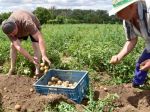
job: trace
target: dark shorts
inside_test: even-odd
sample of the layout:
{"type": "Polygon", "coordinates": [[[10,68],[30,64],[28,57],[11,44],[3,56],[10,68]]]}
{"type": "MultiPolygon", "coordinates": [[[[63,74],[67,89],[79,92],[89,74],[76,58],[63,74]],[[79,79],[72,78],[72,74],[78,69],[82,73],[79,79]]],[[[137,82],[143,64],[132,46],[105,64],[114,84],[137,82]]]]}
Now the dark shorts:
{"type": "MultiPolygon", "coordinates": [[[[34,39],[31,35],[29,35],[32,42],[38,42],[38,41],[34,39]]],[[[27,40],[28,38],[28,36],[24,36],[23,38],[22,36],[20,40],[27,40]]]]}

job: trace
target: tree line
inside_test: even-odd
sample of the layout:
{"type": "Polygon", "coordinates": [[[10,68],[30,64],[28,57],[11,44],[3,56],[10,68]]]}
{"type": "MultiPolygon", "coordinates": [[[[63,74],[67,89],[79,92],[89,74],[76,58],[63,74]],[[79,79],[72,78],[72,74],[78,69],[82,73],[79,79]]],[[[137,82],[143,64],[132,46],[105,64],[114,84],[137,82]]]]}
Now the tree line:
{"type": "MultiPolygon", "coordinates": [[[[54,7],[50,7],[52,8],[48,9],[41,7],[37,7],[33,12],[38,18],[40,20],[41,24],[77,24],[81,23],[98,24],[113,24],[122,22],[115,17],[117,16],[109,16],[107,11],[105,10],[89,10],[73,9],[75,10],[67,9],[57,9],[54,7]]],[[[10,16],[11,12],[6,12],[8,13],[1,13],[0,16],[0,23],[2,23],[2,21],[6,19],[10,16]]]]}

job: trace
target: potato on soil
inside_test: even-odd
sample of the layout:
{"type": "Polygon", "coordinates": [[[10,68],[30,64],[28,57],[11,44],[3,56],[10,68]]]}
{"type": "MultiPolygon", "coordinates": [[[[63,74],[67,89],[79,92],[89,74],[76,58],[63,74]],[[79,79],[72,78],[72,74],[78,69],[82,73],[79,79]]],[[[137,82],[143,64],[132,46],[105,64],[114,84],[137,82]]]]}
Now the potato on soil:
{"type": "Polygon", "coordinates": [[[33,76],[34,79],[38,78],[36,77],[38,76],[33,76]]]}
{"type": "Polygon", "coordinates": [[[103,88],[106,93],[107,91],[109,90],[105,87],[103,88]]]}
{"type": "Polygon", "coordinates": [[[15,106],[15,110],[20,111],[21,109],[21,105],[17,104],[15,106]]]}
{"type": "Polygon", "coordinates": [[[32,88],[30,88],[30,92],[33,92],[35,90],[32,88]]]}
{"type": "Polygon", "coordinates": [[[64,82],[62,84],[63,87],[68,87],[70,85],[68,83],[64,82]]]}

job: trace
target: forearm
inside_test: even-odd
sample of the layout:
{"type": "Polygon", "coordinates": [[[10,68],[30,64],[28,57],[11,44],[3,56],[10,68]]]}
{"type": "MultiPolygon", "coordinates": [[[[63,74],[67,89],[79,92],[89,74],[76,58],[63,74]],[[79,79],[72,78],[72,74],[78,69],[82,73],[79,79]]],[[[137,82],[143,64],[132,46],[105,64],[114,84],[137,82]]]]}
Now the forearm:
{"type": "Polygon", "coordinates": [[[15,47],[18,51],[19,52],[26,58],[30,61],[33,62],[34,60],[32,56],[23,48],[19,46],[15,46],[15,47]]]}
{"type": "Polygon", "coordinates": [[[128,41],[126,42],[122,50],[118,53],[118,57],[121,58],[118,60],[120,60],[128,54],[133,50],[137,42],[137,38],[132,39],[134,40],[128,41]]]}
{"type": "Polygon", "coordinates": [[[38,39],[39,45],[39,46],[41,53],[42,56],[46,56],[46,49],[44,40],[42,36],[41,32],[38,31],[36,34],[32,35],[37,41],[38,39]]]}
{"type": "Polygon", "coordinates": [[[39,41],[39,46],[41,53],[42,56],[46,56],[46,49],[45,44],[43,38],[40,38],[39,41]]]}

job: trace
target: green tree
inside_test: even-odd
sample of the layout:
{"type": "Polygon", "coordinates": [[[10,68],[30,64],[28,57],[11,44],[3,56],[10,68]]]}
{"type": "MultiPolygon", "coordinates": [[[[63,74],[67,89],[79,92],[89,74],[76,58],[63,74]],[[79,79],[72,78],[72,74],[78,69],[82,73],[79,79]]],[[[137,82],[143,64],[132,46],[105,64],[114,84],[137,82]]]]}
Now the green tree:
{"type": "Polygon", "coordinates": [[[36,8],[36,9],[33,13],[37,16],[41,24],[46,24],[51,18],[52,17],[50,11],[48,9],[40,7],[36,8]]]}
{"type": "Polygon", "coordinates": [[[1,25],[2,21],[5,21],[3,20],[8,19],[11,13],[12,12],[7,12],[9,13],[1,13],[0,16],[0,23],[1,25]]]}

